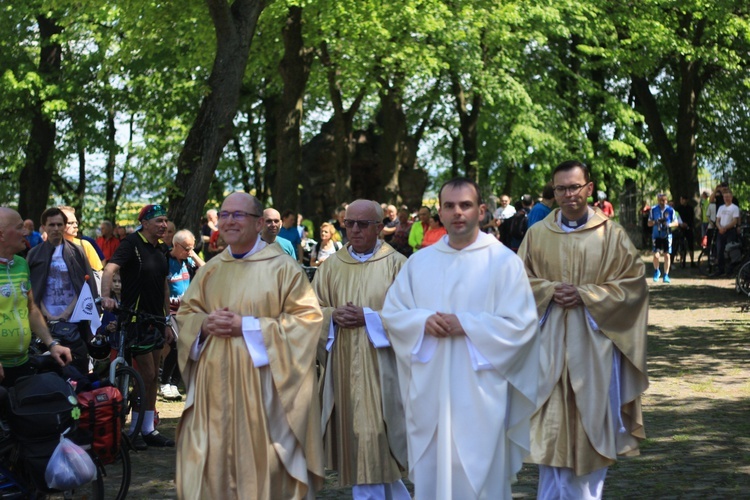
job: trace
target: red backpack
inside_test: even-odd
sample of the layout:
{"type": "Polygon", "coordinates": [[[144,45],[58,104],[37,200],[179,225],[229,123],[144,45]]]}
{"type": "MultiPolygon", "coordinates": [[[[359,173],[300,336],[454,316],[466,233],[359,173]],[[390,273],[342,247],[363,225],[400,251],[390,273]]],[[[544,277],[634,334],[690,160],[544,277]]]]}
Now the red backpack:
{"type": "Polygon", "coordinates": [[[111,385],[78,394],[78,401],[81,411],[78,423],[78,428],[92,434],[92,446],[95,453],[104,465],[112,463],[116,460],[121,444],[121,422],[120,417],[123,406],[123,400],[120,391],[111,385]]]}

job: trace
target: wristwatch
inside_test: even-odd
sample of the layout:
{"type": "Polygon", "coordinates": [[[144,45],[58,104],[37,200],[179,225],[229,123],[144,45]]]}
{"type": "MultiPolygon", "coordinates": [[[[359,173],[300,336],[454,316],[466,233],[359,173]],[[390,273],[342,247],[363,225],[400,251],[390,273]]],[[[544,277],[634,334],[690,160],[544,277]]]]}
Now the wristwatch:
{"type": "Polygon", "coordinates": [[[51,350],[54,346],[59,345],[60,345],[60,342],[57,340],[52,340],[48,346],[47,345],[48,350],[51,350]]]}

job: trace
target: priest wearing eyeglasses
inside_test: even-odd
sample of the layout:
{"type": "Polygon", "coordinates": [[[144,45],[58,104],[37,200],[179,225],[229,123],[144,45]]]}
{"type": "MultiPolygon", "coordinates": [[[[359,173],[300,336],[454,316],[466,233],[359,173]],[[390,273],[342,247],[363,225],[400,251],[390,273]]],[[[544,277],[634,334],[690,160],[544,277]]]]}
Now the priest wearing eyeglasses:
{"type": "Polygon", "coordinates": [[[540,407],[532,417],[530,462],[540,465],[538,498],[601,498],[608,468],[620,456],[638,455],[639,443],[645,436],[640,397],[648,386],[646,367],[646,336],[648,301],[643,262],[624,229],[598,209],[586,205],[593,188],[587,167],[578,161],[567,161],[557,166],[553,173],[555,199],[560,208],[529,229],[518,253],[524,262],[541,320],[540,337],[543,352],[537,403],[540,407]]]}
{"type": "Polygon", "coordinates": [[[186,405],[177,430],[177,494],[180,499],[311,498],[322,485],[324,475],[319,403],[316,391],[315,355],[322,318],[317,299],[302,268],[277,245],[268,245],[259,237],[263,226],[263,207],[252,195],[239,192],[228,196],[222,204],[217,227],[228,247],[199,270],[183,298],[176,319],[179,327],[178,356],[187,391],[186,405]]]}
{"type": "Polygon", "coordinates": [[[338,471],[339,485],[352,486],[353,499],[411,499],[401,479],[406,469],[407,453],[405,418],[398,382],[396,359],[380,315],[387,292],[407,259],[378,237],[383,227],[383,210],[377,202],[359,199],[347,206],[344,222],[349,240],[347,245],[326,259],[319,267],[313,282],[324,316],[320,337],[321,363],[325,365],[322,400],[322,420],[328,468],[338,471]]]}

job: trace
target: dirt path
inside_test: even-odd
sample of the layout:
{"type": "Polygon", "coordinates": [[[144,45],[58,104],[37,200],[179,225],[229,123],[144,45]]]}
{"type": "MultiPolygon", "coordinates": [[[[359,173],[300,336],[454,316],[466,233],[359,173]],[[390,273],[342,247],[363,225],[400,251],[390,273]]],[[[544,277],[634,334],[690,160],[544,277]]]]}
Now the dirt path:
{"type": "MultiPolygon", "coordinates": [[[[731,280],[711,280],[700,277],[693,269],[677,269],[672,272],[672,285],[649,281],[651,304],[649,319],[649,369],[651,385],[643,400],[643,405],[648,439],[643,443],[641,457],[623,460],[610,469],[605,488],[605,498],[657,498],[661,499],[750,498],[750,345],[747,324],[750,313],[741,312],[741,306],[750,303],[747,298],[736,295],[731,280]]],[[[129,499],[177,498],[174,491],[174,469],[175,457],[173,449],[151,449],[133,455],[133,482],[129,499]]],[[[519,483],[514,486],[514,498],[535,498],[537,476],[535,467],[526,466],[519,475],[519,483]]],[[[160,431],[173,437],[182,403],[160,403],[158,407],[162,420],[160,431]]],[[[319,493],[318,498],[350,498],[350,490],[335,488],[331,477],[328,487],[319,493]]]]}

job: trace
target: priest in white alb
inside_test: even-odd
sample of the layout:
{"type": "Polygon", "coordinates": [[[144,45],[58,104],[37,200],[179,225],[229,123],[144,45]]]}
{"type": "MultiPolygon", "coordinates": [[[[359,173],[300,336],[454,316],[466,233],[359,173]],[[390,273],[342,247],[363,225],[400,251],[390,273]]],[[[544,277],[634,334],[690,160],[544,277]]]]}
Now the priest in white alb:
{"type": "Polygon", "coordinates": [[[521,260],[493,237],[478,230],[485,211],[477,185],[468,179],[458,178],[444,183],[439,194],[439,214],[448,234],[435,244],[413,255],[402,269],[387,295],[382,315],[397,357],[400,385],[406,413],[409,473],[414,484],[416,498],[444,499],[510,499],[512,482],[529,450],[529,420],[535,408],[539,364],[537,336],[538,319],[532,293],[521,260]]]}

